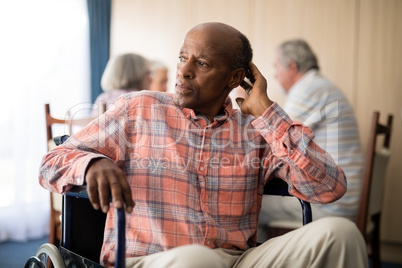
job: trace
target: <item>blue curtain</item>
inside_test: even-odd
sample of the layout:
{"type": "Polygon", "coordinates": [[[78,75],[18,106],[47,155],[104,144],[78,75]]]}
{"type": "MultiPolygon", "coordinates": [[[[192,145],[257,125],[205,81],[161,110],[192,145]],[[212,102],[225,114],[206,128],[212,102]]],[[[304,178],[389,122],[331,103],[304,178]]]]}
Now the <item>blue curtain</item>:
{"type": "Polygon", "coordinates": [[[96,98],[102,91],[100,84],[100,80],[109,58],[110,38],[111,3],[111,0],[87,0],[89,22],[90,40],[90,57],[91,79],[91,101],[94,102],[96,98]]]}

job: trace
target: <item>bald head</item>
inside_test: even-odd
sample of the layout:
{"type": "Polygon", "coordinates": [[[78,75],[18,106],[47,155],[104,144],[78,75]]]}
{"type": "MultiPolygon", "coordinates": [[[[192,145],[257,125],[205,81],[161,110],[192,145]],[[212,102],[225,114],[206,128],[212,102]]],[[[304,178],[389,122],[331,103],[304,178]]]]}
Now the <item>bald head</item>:
{"type": "Polygon", "coordinates": [[[247,68],[250,61],[252,61],[253,52],[249,41],[247,37],[238,30],[231,26],[223,23],[215,22],[205,22],[197,25],[190,30],[187,35],[192,34],[199,32],[208,33],[203,35],[204,40],[213,46],[218,47],[224,53],[228,55],[229,63],[233,69],[240,68],[247,68]]]}
{"type": "Polygon", "coordinates": [[[209,31],[210,36],[220,36],[224,38],[222,39],[231,38],[236,38],[240,33],[238,30],[231,26],[223,23],[215,22],[205,22],[207,23],[202,23],[197,25],[190,30],[189,32],[193,31],[202,30],[209,31]]]}
{"type": "Polygon", "coordinates": [[[223,23],[204,23],[196,26],[189,31],[186,35],[179,53],[176,76],[176,83],[174,99],[173,100],[175,104],[181,107],[189,108],[206,117],[212,122],[221,109],[231,90],[239,86],[246,74],[246,69],[252,57],[252,52],[250,44],[247,38],[236,29],[223,23]]]}

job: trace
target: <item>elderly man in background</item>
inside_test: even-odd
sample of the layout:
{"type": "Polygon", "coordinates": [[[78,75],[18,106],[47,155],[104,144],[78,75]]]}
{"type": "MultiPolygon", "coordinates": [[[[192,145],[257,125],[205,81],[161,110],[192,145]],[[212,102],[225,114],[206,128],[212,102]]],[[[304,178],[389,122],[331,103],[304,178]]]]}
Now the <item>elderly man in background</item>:
{"type": "MultiPolygon", "coordinates": [[[[316,56],[306,41],[299,39],[294,39],[282,43],[276,51],[274,63],[276,77],[283,89],[288,95],[283,108],[292,119],[308,126],[314,131],[315,136],[314,141],[323,149],[329,153],[346,174],[347,180],[347,193],[337,201],[327,204],[312,204],[313,220],[328,216],[340,216],[354,221],[357,213],[361,188],[363,161],[357,123],[353,109],[345,96],[338,88],[320,73],[318,61],[316,56]]],[[[300,205],[297,200],[293,199],[270,196],[263,196],[260,224],[261,229],[265,229],[267,222],[274,220],[288,220],[301,222],[300,215],[300,205]]],[[[267,238],[260,231],[261,242],[267,238]]]]}

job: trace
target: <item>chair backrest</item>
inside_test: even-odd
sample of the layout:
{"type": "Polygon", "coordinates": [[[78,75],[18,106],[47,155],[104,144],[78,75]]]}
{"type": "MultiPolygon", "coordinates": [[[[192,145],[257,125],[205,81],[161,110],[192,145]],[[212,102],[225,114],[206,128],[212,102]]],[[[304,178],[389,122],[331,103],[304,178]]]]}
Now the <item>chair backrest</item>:
{"type": "MultiPolygon", "coordinates": [[[[96,113],[84,118],[70,118],[69,114],[67,114],[66,118],[58,118],[51,115],[50,104],[45,104],[46,131],[47,145],[48,151],[54,146],[53,139],[54,138],[53,133],[52,126],[57,124],[66,126],[68,129],[68,133],[60,133],[63,134],[72,135],[74,125],[75,126],[83,127],[90,122],[95,119],[106,111],[106,103],[100,103],[98,106],[98,113],[96,113]]],[[[58,136],[61,134],[59,133],[56,135],[58,136]]]]}
{"type": "Polygon", "coordinates": [[[365,167],[363,177],[362,188],[359,207],[356,222],[358,228],[365,238],[368,222],[375,215],[379,216],[381,213],[383,197],[383,192],[385,181],[386,170],[390,154],[389,147],[390,149],[390,141],[391,137],[393,116],[389,115],[387,120],[387,124],[383,125],[379,123],[380,112],[375,111],[373,114],[371,124],[367,150],[366,152],[365,167]],[[381,149],[377,150],[377,139],[380,135],[384,135],[384,140],[381,149]]]}
{"type": "MultiPolygon", "coordinates": [[[[86,118],[71,118],[71,116],[67,115],[66,118],[58,118],[51,115],[50,104],[45,104],[46,139],[47,149],[48,151],[56,146],[53,140],[54,137],[52,127],[55,125],[64,125],[68,132],[69,133],[59,133],[56,135],[65,134],[71,135],[73,131],[73,126],[83,127],[93,120],[106,111],[106,103],[102,103],[98,105],[98,113],[94,113],[86,118]]],[[[49,242],[55,245],[55,246],[59,246],[61,235],[61,226],[60,216],[62,209],[62,195],[50,192],[50,223],[49,242]]]]}

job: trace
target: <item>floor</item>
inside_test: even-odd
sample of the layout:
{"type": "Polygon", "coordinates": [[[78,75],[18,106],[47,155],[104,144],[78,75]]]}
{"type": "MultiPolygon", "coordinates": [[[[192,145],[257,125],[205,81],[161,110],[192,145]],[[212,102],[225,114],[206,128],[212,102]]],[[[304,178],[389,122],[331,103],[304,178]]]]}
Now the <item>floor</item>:
{"type": "Polygon", "coordinates": [[[41,245],[48,242],[48,237],[44,237],[44,238],[36,240],[32,240],[24,243],[22,242],[6,242],[0,243],[0,268],[23,268],[26,262],[30,257],[35,255],[36,251],[38,250],[41,245]]]}

